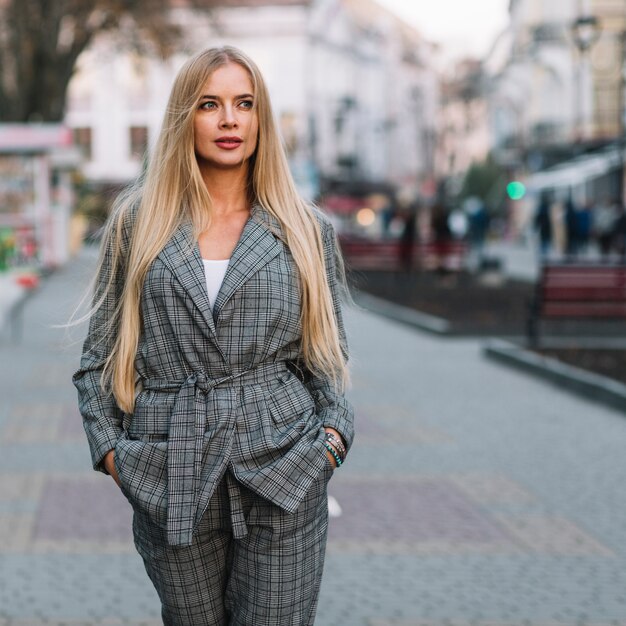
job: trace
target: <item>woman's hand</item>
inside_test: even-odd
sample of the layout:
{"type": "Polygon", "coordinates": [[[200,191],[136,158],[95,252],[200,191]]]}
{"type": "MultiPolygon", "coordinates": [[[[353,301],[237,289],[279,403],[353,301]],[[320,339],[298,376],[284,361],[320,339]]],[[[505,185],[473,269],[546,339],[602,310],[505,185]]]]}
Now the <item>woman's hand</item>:
{"type": "Polygon", "coordinates": [[[112,476],[118,487],[122,487],[120,481],[117,471],[115,467],[114,459],[114,455],[115,451],[112,448],[103,458],[103,464],[108,473],[112,476]]]}

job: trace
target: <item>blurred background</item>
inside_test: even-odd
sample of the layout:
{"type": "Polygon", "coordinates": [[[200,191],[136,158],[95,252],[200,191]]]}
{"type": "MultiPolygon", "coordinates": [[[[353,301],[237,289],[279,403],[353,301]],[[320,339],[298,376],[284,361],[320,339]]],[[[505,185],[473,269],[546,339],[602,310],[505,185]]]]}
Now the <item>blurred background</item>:
{"type": "MultiPolygon", "coordinates": [[[[97,2],[6,2],[2,3],[0,112],[0,275],[4,290],[15,290],[14,280],[5,276],[25,267],[40,272],[63,266],[101,227],[114,194],[140,172],[147,151],[156,139],[173,76],[189,54],[206,45],[234,44],[248,51],[265,72],[292,170],[303,195],[316,202],[334,218],[351,268],[375,273],[354,277],[361,289],[449,318],[457,310],[428,269],[452,274],[447,281],[478,289],[506,278],[536,279],[542,260],[617,260],[624,257],[624,185],[626,10],[624,1],[509,2],[493,0],[476,8],[449,0],[430,7],[400,1],[258,1],[97,2]],[[441,311],[431,302],[415,303],[409,287],[421,282],[439,295],[441,311]],[[392,294],[383,293],[389,271],[419,272],[392,294]]],[[[473,299],[521,333],[528,313],[518,306],[497,311],[494,301],[525,297],[530,285],[507,284],[473,299]]]]}
{"type": "Polygon", "coordinates": [[[112,198],[140,172],[157,137],[173,77],[184,61],[201,48],[228,44],[242,48],[258,63],[266,79],[291,168],[301,193],[331,216],[339,236],[355,303],[346,314],[352,349],[358,438],[351,459],[331,483],[332,514],[328,562],[317,622],[378,626],[626,625],[626,514],[623,509],[626,377],[626,0],[440,0],[430,3],[401,0],[0,0],[0,567],[0,624],[159,624],[157,601],[131,545],[129,506],[106,478],[92,473],[70,377],[78,363],[83,328],[60,329],[87,290],[112,198]]]}

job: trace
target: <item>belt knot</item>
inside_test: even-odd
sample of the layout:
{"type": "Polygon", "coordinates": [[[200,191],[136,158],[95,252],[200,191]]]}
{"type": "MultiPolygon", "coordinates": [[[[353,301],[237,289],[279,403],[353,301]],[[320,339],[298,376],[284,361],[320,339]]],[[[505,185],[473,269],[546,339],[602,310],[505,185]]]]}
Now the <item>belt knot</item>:
{"type": "Polygon", "coordinates": [[[252,371],[254,371],[251,369],[217,378],[212,378],[208,376],[204,370],[199,370],[195,371],[185,380],[184,385],[187,386],[193,386],[205,394],[209,393],[216,387],[224,383],[238,378],[252,371]]]}
{"type": "Polygon", "coordinates": [[[251,382],[280,374],[287,369],[286,362],[269,362],[250,369],[213,379],[202,368],[193,372],[183,381],[176,383],[160,380],[148,380],[143,388],[165,391],[178,391],[170,419],[167,466],[168,478],[168,503],[167,526],[168,544],[173,545],[191,545],[194,526],[200,486],[202,454],[206,422],[207,396],[219,385],[243,377],[251,382]]]}
{"type": "Polygon", "coordinates": [[[200,370],[192,373],[186,380],[184,384],[187,386],[193,386],[205,394],[209,393],[213,385],[211,385],[211,380],[204,371],[200,370]]]}

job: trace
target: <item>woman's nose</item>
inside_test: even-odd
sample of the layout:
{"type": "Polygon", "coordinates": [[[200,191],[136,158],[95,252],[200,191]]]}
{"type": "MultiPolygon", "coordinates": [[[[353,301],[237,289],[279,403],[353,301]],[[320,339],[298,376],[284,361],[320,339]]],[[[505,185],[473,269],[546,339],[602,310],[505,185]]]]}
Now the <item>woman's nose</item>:
{"type": "Polygon", "coordinates": [[[234,109],[228,105],[223,108],[223,112],[221,121],[221,125],[225,127],[232,127],[237,125],[236,117],[234,114],[234,109]]]}

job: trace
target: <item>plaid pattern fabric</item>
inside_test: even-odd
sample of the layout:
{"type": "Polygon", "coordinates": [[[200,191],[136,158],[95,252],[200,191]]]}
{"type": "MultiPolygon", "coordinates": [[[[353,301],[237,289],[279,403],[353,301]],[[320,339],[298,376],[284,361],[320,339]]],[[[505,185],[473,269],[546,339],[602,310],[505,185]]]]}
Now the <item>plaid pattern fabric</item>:
{"type": "Polygon", "coordinates": [[[162,603],[163,622],[167,626],[218,626],[227,624],[231,626],[306,626],[313,625],[322,573],[328,523],[327,502],[327,482],[333,471],[328,461],[295,512],[288,513],[239,484],[229,472],[220,481],[198,526],[192,546],[172,546],[167,544],[165,531],[139,512],[134,519],[135,543],[162,603]],[[234,539],[233,519],[246,518],[247,534],[240,539],[234,539]]]}
{"type": "MultiPolygon", "coordinates": [[[[298,270],[289,251],[274,233],[278,223],[257,203],[234,250],[211,314],[201,258],[189,223],[183,223],[150,267],[142,290],[141,311],[144,324],[135,364],[141,387],[132,416],[124,415],[100,386],[101,370],[111,347],[102,338],[101,329],[113,312],[124,283],[124,266],[113,273],[110,250],[105,250],[105,261],[96,292],[97,298],[112,277],[114,290],[91,320],[79,371],[73,377],[95,468],[102,470],[101,459],[113,447],[124,492],[134,506],[167,531],[170,545],[191,545],[194,528],[201,519],[221,475],[228,466],[239,482],[291,514],[297,510],[326,462],[322,427],[331,426],[341,433],[349,449],[353,439],[353,410],[342,393],[338,393],[324,376],[307,376],[304,383],[287,368],[286,362],[298,360],[301,336],[298,270]]],[[[347,348],[336,275],[335,255],[338,246],[331,223],[318,213],[322,230],[326,267],[345,354],[347,348]]],[[[128,221],[122,246],[126,247],[132,224],[128,221]]]]}

